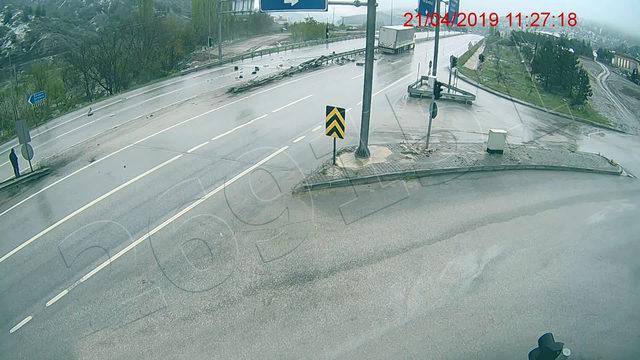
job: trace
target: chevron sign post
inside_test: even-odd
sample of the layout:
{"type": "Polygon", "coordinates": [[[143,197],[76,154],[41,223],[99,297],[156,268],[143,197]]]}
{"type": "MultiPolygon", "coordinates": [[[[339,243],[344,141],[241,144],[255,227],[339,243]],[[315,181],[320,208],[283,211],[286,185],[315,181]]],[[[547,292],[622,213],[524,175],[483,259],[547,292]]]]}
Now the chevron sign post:
{"type": "Polygon", "coordinates": [[[336,138],[344,139],[346,127],[346,113],[345,109],[335,106],[326,106],[325,127],[326,128],[325,133],[328,136],[333,137],[333,165],[336,165],[336,138]]]}

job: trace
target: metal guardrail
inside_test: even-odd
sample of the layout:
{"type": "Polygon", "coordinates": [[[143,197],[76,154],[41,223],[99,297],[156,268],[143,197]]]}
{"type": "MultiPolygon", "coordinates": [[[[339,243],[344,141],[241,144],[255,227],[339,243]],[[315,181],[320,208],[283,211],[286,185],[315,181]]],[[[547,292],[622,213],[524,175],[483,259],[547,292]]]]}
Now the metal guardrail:
{"type": "Polygon", "coordinates": [[[278,46],[247,52],[233,56],[227,57],[220,61],[216,61],[181,71],[181,75],[183,75],[209,68],[230,63],[254,58],[301,48],[305,47],[321,45],[323,44],[336,42],[356,39],[365,37],[363,33],[355,35],[325,39],[312,40],[303,42],[287,44],[282,46],[278,46]]]}

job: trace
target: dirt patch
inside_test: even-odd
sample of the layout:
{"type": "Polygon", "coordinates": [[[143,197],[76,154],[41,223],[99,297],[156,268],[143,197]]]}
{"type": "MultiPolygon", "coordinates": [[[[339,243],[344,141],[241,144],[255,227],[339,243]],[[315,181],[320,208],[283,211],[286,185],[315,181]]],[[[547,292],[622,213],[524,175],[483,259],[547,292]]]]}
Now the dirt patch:
{"type": "Polygon", "coordinates": [[[623,86],[621,91],[624,95],[640,100],[640,89],[636,88],[629,87],[625,86],[623,86]]]}

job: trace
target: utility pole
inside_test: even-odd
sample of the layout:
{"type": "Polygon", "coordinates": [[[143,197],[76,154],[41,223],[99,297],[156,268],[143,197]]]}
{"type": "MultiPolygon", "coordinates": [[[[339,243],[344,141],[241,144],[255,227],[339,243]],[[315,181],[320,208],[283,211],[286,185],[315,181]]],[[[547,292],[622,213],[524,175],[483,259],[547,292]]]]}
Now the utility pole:
{"type": "Polygon", "coordinates": [[[390,24],[392,27],[393,23],[393,16],[394,4],[393,0],[391,0],[391,4],[390,17],[390,24]]]}
{"type": "Polygon", "coordinates": [[[207,3],[207,19],[208,17],[207,24],[208,29],[207,38],[207,51],[210,63],[212,62],[211,45],[211,22],[212,2],[214,0],[209,0],[207,3]]]}
{"type": "Polygon", "coordinates": [[[217,5],[218,9],[217,10],[218,32],[218,61],[222,61],[222,0],[218,0],[217,5]]]}
{"type": "Polygon", "coordinates": [[[361,117],[360,140],[359,145],[354,155],[359,158],[368,158],[370,154],[368,147],[369,128],[372,92],[372,84],[374,60],[375,31],[376,19],[376,0],[367,0],[367,18],[366,39],[365,62],[364,89],[363,94],[362,113],[361,117]]]}

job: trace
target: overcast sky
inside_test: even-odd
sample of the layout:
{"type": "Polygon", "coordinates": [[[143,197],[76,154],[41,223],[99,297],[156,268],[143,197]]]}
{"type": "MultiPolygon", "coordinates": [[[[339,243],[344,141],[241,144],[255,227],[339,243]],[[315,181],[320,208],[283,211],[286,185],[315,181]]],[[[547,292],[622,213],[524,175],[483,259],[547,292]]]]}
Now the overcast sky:
{"type": "MultiPolygon", "coordinates": [[[[548,11],[553,14],[574,12],[578,15],[578,22],[581,18],[595,20],[625,30],[630,33],[640,33],[640,25],[638,17],[640,17],[640,0],[523,0],[519,1],[507,0],[460,0],[460,11],[469,12],[496,12],[502,16],[510,12],[520,12],[525,13],[535,11],[539,12],[548,11]]],[[[383,10],[389,10],[393,1],[394,12],[401,13],[417,7],[418,0],[378,0],[379,7],[383,10]]],[[[356,8],[351,6],[330,6],[328,15],[331,15],[335,7],[336,19],[344,15],[362,14],[367,12],[364,8],[356,8]]]]}

